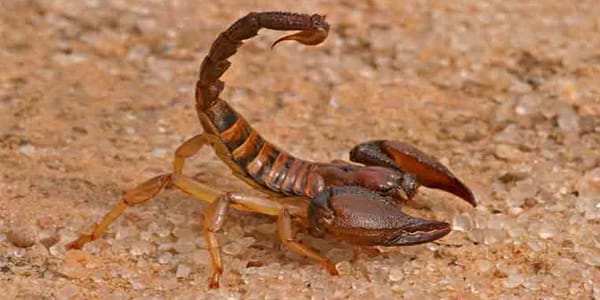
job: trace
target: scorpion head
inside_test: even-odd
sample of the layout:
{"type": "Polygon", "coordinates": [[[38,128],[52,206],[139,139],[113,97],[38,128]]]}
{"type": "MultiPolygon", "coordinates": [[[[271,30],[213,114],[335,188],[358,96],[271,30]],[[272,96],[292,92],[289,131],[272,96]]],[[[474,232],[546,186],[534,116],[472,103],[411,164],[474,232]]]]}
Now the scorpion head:
{"type": "Polygon", "coordinates": [[[451,232],[451,226],[447,223],[413,217],[403,213],[394,201],[362,187],[348,186],[327,188],[313,197],[308,208],[308,215],[311,228],[318,233],[329,233],[349,242],[364,245],[397,246],[418,244],[432,241],[440,238],[451,232]]]}

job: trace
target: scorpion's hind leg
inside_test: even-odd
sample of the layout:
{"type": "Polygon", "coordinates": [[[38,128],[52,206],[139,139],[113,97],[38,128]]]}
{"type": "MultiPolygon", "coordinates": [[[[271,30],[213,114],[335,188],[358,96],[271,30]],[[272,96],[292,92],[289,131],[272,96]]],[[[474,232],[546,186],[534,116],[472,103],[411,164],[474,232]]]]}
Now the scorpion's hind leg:
{"type": "Polygon", "coordinates": [[[171,181],[171,174],[164,174],[153,178],[145,182],[130,190],[125,191],[120,198],[119,202],[112,209],[109,213],[107,213],[99,224],[95,224],[91,234],[83,234],[77,239],[65,245],[66,249],[80,249],[87,243],[96,239],[107,229],[110,224],[124,212],[126,208],[149,200],[153,198],[165,189],[171,181]]]}
{"type": "Polygon", "coordinates": [[[469,188],[463,183],[447,168],[433,157],[408,144],[397,141],[377,140],[362,143],[354,147],[350,153],[350,160],[367,165],[373,165],[386,167],[398,170],[406,174],[405,179],[402,185],[408,191],[407,194],[414,194],[419,184],[432,188],[440,189],[453,194],[463,199],[473,206],[476,206],[476,201],[473,194],[469,188]]]}
{"type": "MultiPolygon", "coordinates": [[[[153,178],[143,183],[132,189],[125,191],[120,198],[118,203],[112,209],[109,213],[107,213],[99,224],[95,224],[91,234],[86,234],[82,235],[76,240],[66,244],[66,249],[80,249],[87,243],[96,239],[107,229],[110,224],[124,212],[126,208],[149,200],[155,197],[167,187],[171,181],[171,174],[164,174],[153,178]]],[[[174,174],[181,174],[184,166],[185,160],[198,152],[203,145],[210,144],[214,145],[215,149],[219,154],[218,139],[216,136],[208,134],[203,134],[192,137],[179,146],[175,153],[174,164],[174,174]]]]}

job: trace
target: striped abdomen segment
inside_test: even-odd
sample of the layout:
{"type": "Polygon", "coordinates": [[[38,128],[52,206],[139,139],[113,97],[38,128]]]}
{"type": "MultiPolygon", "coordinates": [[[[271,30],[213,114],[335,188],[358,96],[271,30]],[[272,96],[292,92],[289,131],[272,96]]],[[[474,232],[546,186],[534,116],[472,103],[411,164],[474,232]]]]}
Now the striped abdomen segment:
{"type": "Polygon", "coordinates": [[[255,181],[269,189],[287,195],[312,196],[322,183],[321,178],[313,172],[316,165],[296,158],[265,140],[248,124],[246,120],[237,113],[224,100],[219,100],[203,112],[215,130],[204,128],[211,132],[216,130],[221,139],[230,152],[235,163],[255,181]]]}

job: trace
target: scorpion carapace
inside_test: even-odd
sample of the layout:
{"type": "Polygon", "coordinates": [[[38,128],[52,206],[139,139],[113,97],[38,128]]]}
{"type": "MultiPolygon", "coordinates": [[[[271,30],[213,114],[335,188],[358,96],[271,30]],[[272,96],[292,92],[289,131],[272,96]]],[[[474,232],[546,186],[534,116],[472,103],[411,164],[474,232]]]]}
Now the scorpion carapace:
{"type": "Polygon", "coordinates": [[[356,146],[351,152],[350,159],[360,165],[339,161],[328,163],[316,163],[298,159],[267,141],[238,113],[219,96],[225,84],[219,79],[230,66],[228,58],[235,54],[245,40],[255,36],[261,28],[277,30],[298,30],[298,33],[285,36],[275,41],[273,46],[282,41],[295,41],[307,45],[318,45],[326,39],[330,27],[323,16],[281,12],[257,12],[242,17],[217,37],[203,61],[196,87],[196,110],[205,132],[186,140],[175,152],[173,172],[157,176],[123,193],[117,205],[87,234],[68,244],[66,248],[80,248],[86,243],[96,239],[127,207],[150,200],[167,188],[176,188],[198,199],[209,203],[204,210],[203,232],[214,269],[208,286],[217,288],[223,268],[217,233],[222,229],[229,207],[277,217],[278,234],[283,244],[296,253],[312,258],[322,264],[330,274],[338,274],[335,266],[327,259],[295,238],[295,225],[302,225],[319,235],[328,234],[356,244],[390,246],[410,245],[432,241],[445,236],[452,229],[448,223],[413,217],[402,212],[400,206],[404,200],[413,199],[420,185],[444,190],[454,194],[475,206],[475,200],[470,190],[439,162],[410,145],[394,141],[371,141],[356,146]],[[198,152],[203,145],[210,145],[218,156],[232,171],[235,176],[269,195],[265,197],[253,197],[238,193],[222,192],[182,174],[185,160],[198,152]],[[281,201],[282,197],[294,197],[295,201],[281,201]]]}

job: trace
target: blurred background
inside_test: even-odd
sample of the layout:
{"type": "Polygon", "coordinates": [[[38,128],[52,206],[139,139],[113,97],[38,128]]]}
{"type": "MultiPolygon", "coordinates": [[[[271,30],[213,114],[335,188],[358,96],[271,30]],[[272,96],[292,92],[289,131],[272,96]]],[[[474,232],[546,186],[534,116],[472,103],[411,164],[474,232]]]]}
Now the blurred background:
{"type": "MultiPolygon", "coordinates": [[[[358,299],[441,299],[600,299],[600,17],[599,1],[301,1],[130,1],[0,0],[0,289],[7,298],[40,299],[202,298],[211,299],[358,299]],[[226,86],[223,96],[268,139],[300,157],[323,161],[346,158],[351,146],[370,139],[390,139],[408,142],[437,157],[473,189],[480,205],[474,210],[449,194],[422,189],[416,200],[420,207],[405,209],[411,214],[453,222],[454,232],[433,244],[382,250],[380,255],[330,239],[319,239],[300,233],[303,240],[333,260],[342,276],[330,277],[319,266],[280,247],[272,218],[233,211],[222,236],[225,270],[221,289],[208,291],[209,259],[200,229],[204,204],[176,191],[167,191],[154,200],[129,210],[103,236],[80,251],[65,251],[63,246],[108,212],[123,190],[171,169],[173,150],[186,139],[201,132],[192,98],[199,65],[217,34],[250,11],[278,10],[326,14],[332,29],[325,44],[313,48],[287,42],[270,51],[269,46],[282,32],[263,31],[239,50],[224,78],[226,86]]],[[[230,192],[257,193],[234,177],[208,148],[189,161],[186,172],[200,181],[230,192]]]]}

